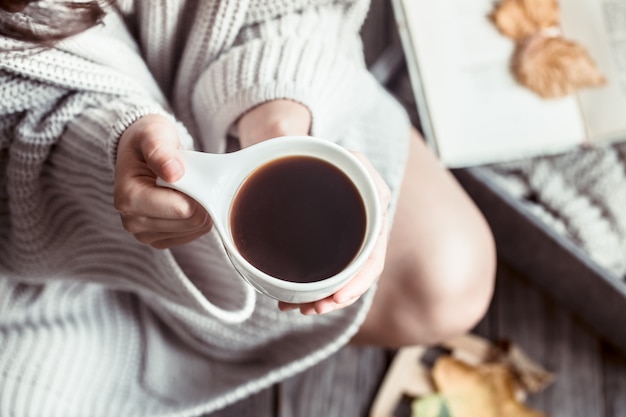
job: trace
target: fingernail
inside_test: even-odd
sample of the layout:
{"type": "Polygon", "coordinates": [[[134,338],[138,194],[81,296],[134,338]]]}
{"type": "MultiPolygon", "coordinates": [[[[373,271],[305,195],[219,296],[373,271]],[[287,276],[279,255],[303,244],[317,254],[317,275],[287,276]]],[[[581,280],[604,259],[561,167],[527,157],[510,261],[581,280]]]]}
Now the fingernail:
{"type": "Polygon", "coordinates": [[[336,305],[328,303],[330,304],[325,304],[315,309],[318,314],[325,314],[335,310],[335,306],[336,305]]]}
{"type": "Polygon", "coordinates": [[[175,159],[171,159],[163,164],[161,168],[163,173],[164,177],[168,179],[177,179],[182,173],[182,166],[179,161],[175,159]]]}
{"type": "Polygon", "coordinates": [[[352,301],[358,298],[360,296],[356,295],[352,295],[348,294],[346,295],[342,295],[341,297],[335,298],[334,299],[335,303],[338,304],[344,304],[352,301]]]}
{"type": "Polygon", "coordinates": [[[301,312],[302,314],[307,316],[314,315],[318,314],[316,310],[315,309],[311,307],[312,308],[301,309],[301,312]]]}

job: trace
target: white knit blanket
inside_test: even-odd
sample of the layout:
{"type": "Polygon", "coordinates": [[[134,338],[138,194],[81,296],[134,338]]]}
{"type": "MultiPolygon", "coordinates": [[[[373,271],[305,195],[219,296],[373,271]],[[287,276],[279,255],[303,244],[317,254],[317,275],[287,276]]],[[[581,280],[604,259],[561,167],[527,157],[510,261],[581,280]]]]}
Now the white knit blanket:
{"type": "Polygon", "coordinates": [[[493,165],[481,168],[505,190],[551,228],[582,249],[596,263],[621,280],[626,276],[626,143],[618,143],[611,145],[581,149],[554,156],[539,157],[526,160],[493,165]]]}

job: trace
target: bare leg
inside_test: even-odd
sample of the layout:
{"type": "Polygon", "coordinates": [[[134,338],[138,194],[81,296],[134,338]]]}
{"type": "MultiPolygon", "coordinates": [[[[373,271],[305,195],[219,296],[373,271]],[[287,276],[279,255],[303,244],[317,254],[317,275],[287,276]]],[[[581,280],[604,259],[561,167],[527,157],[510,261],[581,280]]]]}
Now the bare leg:
{"type": "Polygon", "coordinates": [[[380,278],[373,305],[364,324],[353,340],[354,343],[397,347],[405,345],[434,343],[469,330],[485,315],[493,291],[495,268],[495,250],[491,233],[481,214],[453,177],[427,148],[416,131],[412,130],[410,152],[391,232],[384,272],[380,278]]]}

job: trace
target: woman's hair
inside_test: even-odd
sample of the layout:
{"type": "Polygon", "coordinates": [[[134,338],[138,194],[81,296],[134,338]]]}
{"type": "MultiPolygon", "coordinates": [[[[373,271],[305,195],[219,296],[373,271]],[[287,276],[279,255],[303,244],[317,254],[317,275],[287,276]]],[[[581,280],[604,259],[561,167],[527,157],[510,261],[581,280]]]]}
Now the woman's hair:
{"type": "Polygon", "coordinates": [[[99,0],[82,0],[78,1],[60,0],[0,0],[0,35],[42,46],[48,46],[59,40],[63,39],[81,32],[100,23],[105,13],[104,7],[113,1],[99,0]]]}

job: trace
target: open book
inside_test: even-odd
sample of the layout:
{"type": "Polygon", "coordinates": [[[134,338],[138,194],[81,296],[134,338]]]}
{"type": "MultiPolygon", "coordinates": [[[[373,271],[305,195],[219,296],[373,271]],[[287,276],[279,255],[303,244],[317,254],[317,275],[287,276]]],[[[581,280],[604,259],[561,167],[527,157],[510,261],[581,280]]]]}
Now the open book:
{"type": "Polygon", "coordinates": [[[607,81],[604,86],[584,89],[560,99],[544,99],[515,81],[510,65],[515,43],[500,33],[488,18],[494,7],[494,0],[392,0],[409,69],[424,134],[443,162],[450,167],[464,167],[560,152],[580,146],[626,138],[626,2],[622,0],[559,0],[562,37],[580,44],[588,51],[607,81]]]}

